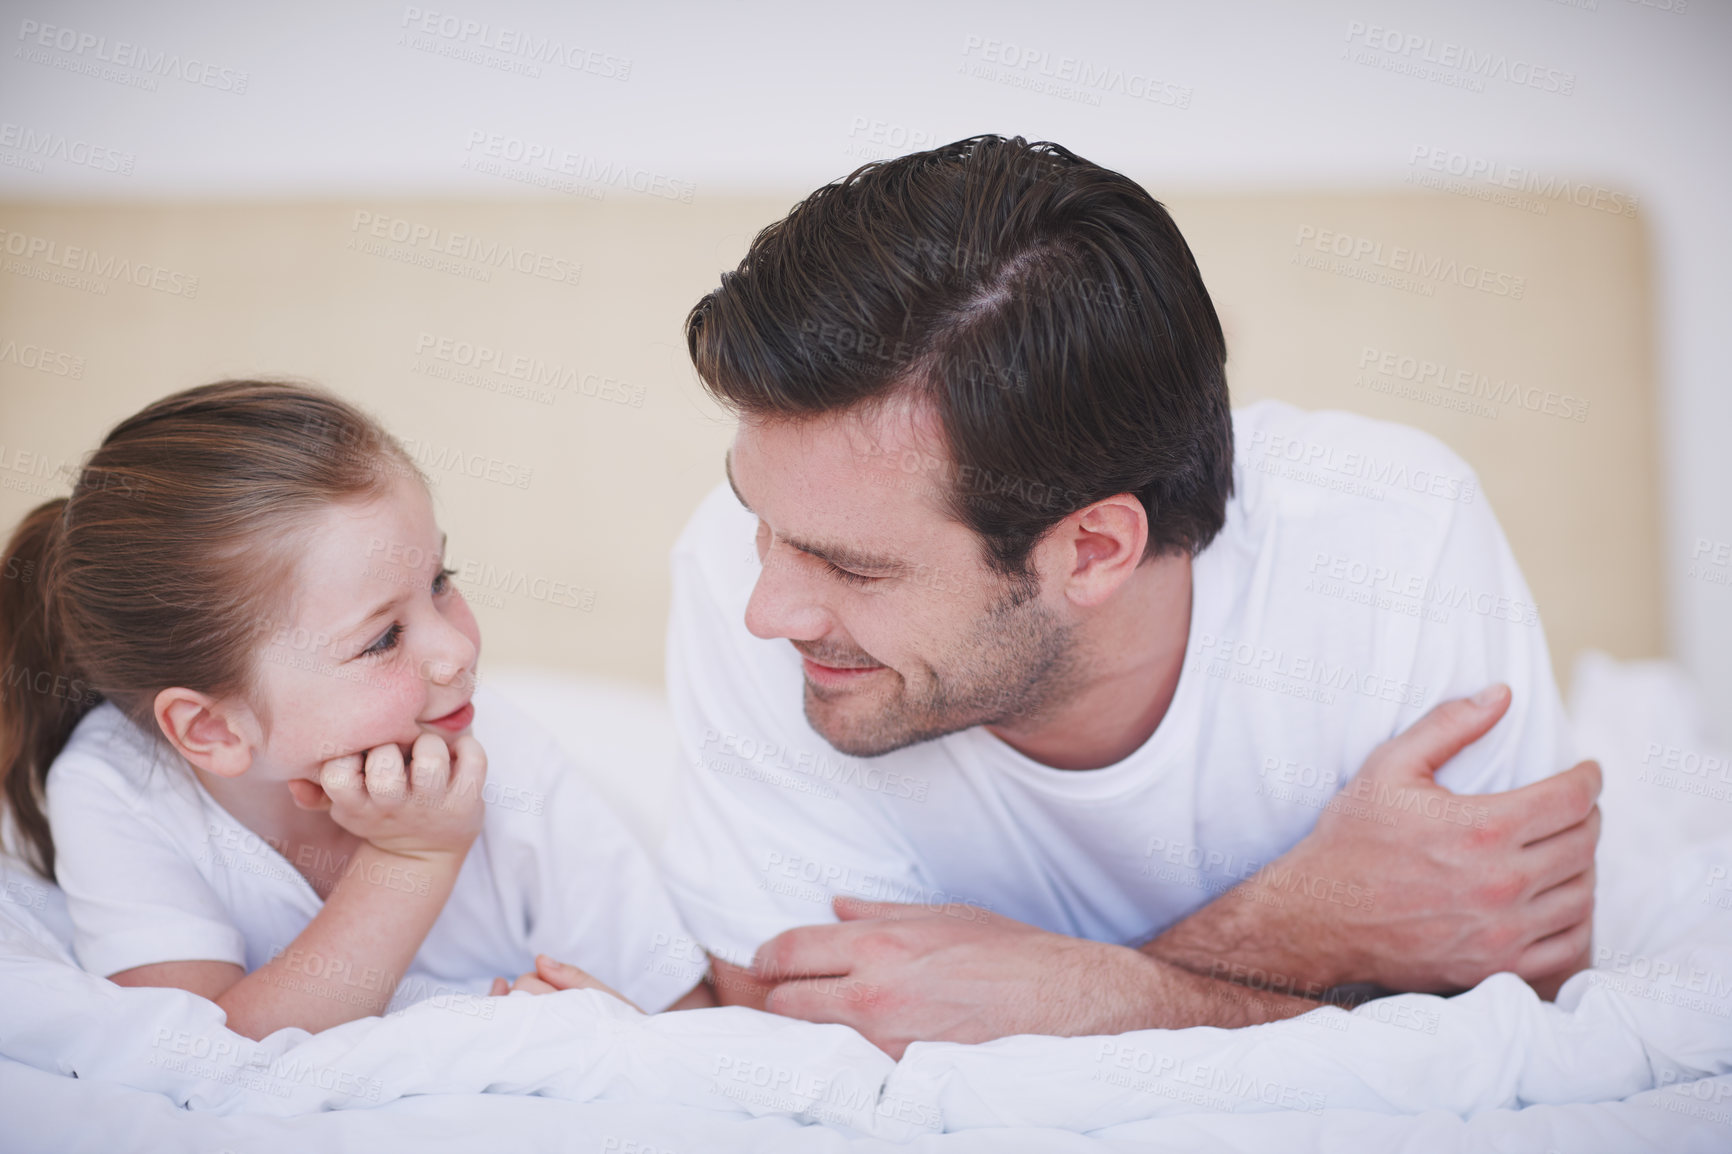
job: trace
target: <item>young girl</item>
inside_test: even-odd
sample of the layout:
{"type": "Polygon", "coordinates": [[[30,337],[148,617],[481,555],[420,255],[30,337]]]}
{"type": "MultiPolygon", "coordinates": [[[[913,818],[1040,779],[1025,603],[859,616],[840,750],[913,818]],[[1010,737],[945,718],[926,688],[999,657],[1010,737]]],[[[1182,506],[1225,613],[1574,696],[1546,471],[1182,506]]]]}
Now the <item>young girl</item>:
{"type": "Polygon", "coordinates": [[[10,819],[37,865],[65,891],[81,965],[122,985],[182,987],[223,1005],[231,1028],[256,1039],[288,1025],[315,1031],[443,991],[504,992],[498,977],[536,965],[515,987],[535,991],[601,983],[542,954],[572,960],[649,1011],[708,1002],[688,939],[646,856],[543,731],[475,684],[480,630],[443,564],[444,547],[424,481],[401,448],[371,419],[326,393],[290,383],[226,381],[167,396],[114,428],[83,468],[71,496],[37,507],[14,532],[0,589],[0,656],[9,672],[0,706],[0,766],[10,819]]]}

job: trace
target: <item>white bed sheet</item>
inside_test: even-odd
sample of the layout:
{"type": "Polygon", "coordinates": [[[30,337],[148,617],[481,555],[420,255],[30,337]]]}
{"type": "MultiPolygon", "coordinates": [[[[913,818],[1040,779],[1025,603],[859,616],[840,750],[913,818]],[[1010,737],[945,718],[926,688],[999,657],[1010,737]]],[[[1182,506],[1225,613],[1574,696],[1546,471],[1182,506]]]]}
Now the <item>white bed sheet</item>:
{"type": "MultiPolygon", "coordinates": [[[[1116,1039],[1015,1038],[979,1047],[916,1045],[898,1067],[850,1032],[727,1009],[644,1020],[595,992],[508,999],[485,1021],[461,998],[312,1035],[284,1030],[257,1049],[223,1029],[215,1006],[177,991],[121,990],[67,965],[51,890],[13,879],[0,911],[0,1141],[1,1149],[467,1149],[595,1149],[641,1154],[690,1150],[1109,1149],[1156,1144],[1168,1149],[1732,1150],[1732,884],[1732,839],[1654,841],[1682,788],[1636,780],[1655,742],[1703,750],[1675,686],[1649,666],[1626,668],[1607,662],[1578,671],[1575,705],[1585,741],[1609,763],[1598,941],[1608,968],[1573,979],[1555,1007],[1541,1003],[1506,975],[1454,1000],[1412,996],[1243,1031],[1151,1031],[1116,1039]]],[[[1688,799],[1690,828],[1712,832],[1699,792],[1688,799]]],[[[573,740],[595,742],[596,713],[591,714],[573,740]]]]}
{"type": "Polygon", "coordinates": [[[167,1150],[218,1154],[287,1154],[397,1151],[467,1154],[483,1151],[592,1151],[640,1154],[927,1151],[948,1154],[1028,1150],[1052,1154],[1125,1150],[1261,1154],[1271,1151],[1461,1151],[1666,1152],[1670,1154],[1723,1154],[1732,1144],[1728,1122],[1708,1114],[1710,1099],[1732,1092],[1732,1078],[1709,1079],[1684,1094],[1657,1090],[1622,1101],[1490,1111],[1467,1120],[1440,1110],[1413,1116],[1330,1109],[1321,1115],[1198,1115],[1114,1126],[1087,1135],[1054,1129],[992,1128],[926,1136],[905,1145],[776,1118],[744,1119],[691,1108],[625,1103],[576,1103],[543,1097],[495,1094],[416,1096],[374,1109],[316,1113],[288,1118],[181,1111],[162,1095],[114,1085],[76,1081],[0,1057],[0,1149],[22,1152],[113,1154],[118,1151],[167,1150]]]}

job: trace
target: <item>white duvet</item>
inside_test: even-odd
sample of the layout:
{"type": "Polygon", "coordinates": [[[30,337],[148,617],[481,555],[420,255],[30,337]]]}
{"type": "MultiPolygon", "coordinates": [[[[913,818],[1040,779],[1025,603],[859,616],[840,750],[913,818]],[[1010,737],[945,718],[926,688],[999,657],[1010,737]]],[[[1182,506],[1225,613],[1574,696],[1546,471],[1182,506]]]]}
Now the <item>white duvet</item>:
{"type": "Polygon", "coordinates": [[[1578,668],[1575,707],[1582,741],[1608,768],[1595,970],[1579,975],[1548,1005],[1512,976],[1499,975],[1455,999],[1410,995],[1249,1029],[1148,1031],[1107,1038],[1016,1037],[980,1046],[917,1043],[898,1064],[851,1032],[733,1008],[646,1017],[595,991],[488,999],[450,996],[313,1035],[287,1029],[256,1043],[228,1031],[215,1004],[179,991],[123,989],[76,969],[64,947],[51,888],[11,872],[0,908],[0,1149],[417,1149],[577,1149],[642,1154],[703,1150],[1066,1149],[1156,1145],[1171,1149],[1732,1150],[1732,834],[1732,806],[1682,772],[1654,777],[1673,749],[1706,753],[1665,666],[1619,667],[1602,660],[1578,668]]]}

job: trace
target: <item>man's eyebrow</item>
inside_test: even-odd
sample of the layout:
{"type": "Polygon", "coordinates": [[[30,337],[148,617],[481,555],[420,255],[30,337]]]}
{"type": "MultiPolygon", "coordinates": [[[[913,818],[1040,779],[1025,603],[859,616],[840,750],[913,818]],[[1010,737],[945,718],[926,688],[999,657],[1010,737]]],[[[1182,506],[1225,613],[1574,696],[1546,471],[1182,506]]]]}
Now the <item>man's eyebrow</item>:
{"type": "MultiPolygon", "coordinates": [[[[893,575],[906,569],[907,565],[898,558],[873,554],[844,545],[802,541],[783,535],[782,540],[797,550],[843,569],[883,575],[893,575]]],[[[731,451],[724,454],[724,472],[736,498],[749,512],[753,511],[740,493],[731,471],[731,451]]]]}
{"type": "Polygon", "coordinates": [[[880,575],[893,575],[907,569],[906,564],[897,558],[867,553],[846,546],[798,541],[784,536],[783,540],[795,549],[842,569],[880,575]]]}

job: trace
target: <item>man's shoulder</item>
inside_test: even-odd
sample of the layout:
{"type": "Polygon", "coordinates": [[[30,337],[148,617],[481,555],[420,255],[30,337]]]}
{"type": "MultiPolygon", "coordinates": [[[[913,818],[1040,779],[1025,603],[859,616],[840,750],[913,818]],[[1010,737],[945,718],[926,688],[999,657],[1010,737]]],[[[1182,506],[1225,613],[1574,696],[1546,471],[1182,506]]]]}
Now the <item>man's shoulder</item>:
{"type": "Polygon", "coordinates": [[[732,543],[742,540],[749,545],[751,540],[750,530],[755,526],[756,517],[740,503],[725,480],[716,484],[697,505],[675,542],[672,552],[676,556],[709,553],[719,543],[732,543]]]}
{"type": "Polygon", "coordinates": [[[761,566],[754,543],[757,518],[740,503],[725,480],[709,491],[694,510],[671,550],[670,561],[677,592],[694,578],[717,597],[739,601],[741,609],[761,566]]]}
{"type": "Polygon", "coordinates": [[[1357,479],[1369,485],[1387,487],[1389,497],[1434,495],[1431,477],[1437,475],[1439,492],[1453,480],[1457,494],[1463,482],[1478,484],[1472,469],[1453,449],[1433,435],[1413,427],[1342,410],[1306,410],[1277,400],[1264,400],[1234,411],[1237,463],[1243,467],[1273,462],[1290,464],[1357,479]]]}
{"type": "Polygon", "coordinates": [[[1242,520],[1255,523],[1270,518],[1312,517],[1320,525],[1385,527],[1396,521],[1426,537],[1443,533],[1457,514],[1484,505],[1479,481],[1471,466],[1438,438],[1412,427],[1339,410],[1304,410],[1283,402],[1265,400],[1235,411],[1235,507],[1242,520]]]}

